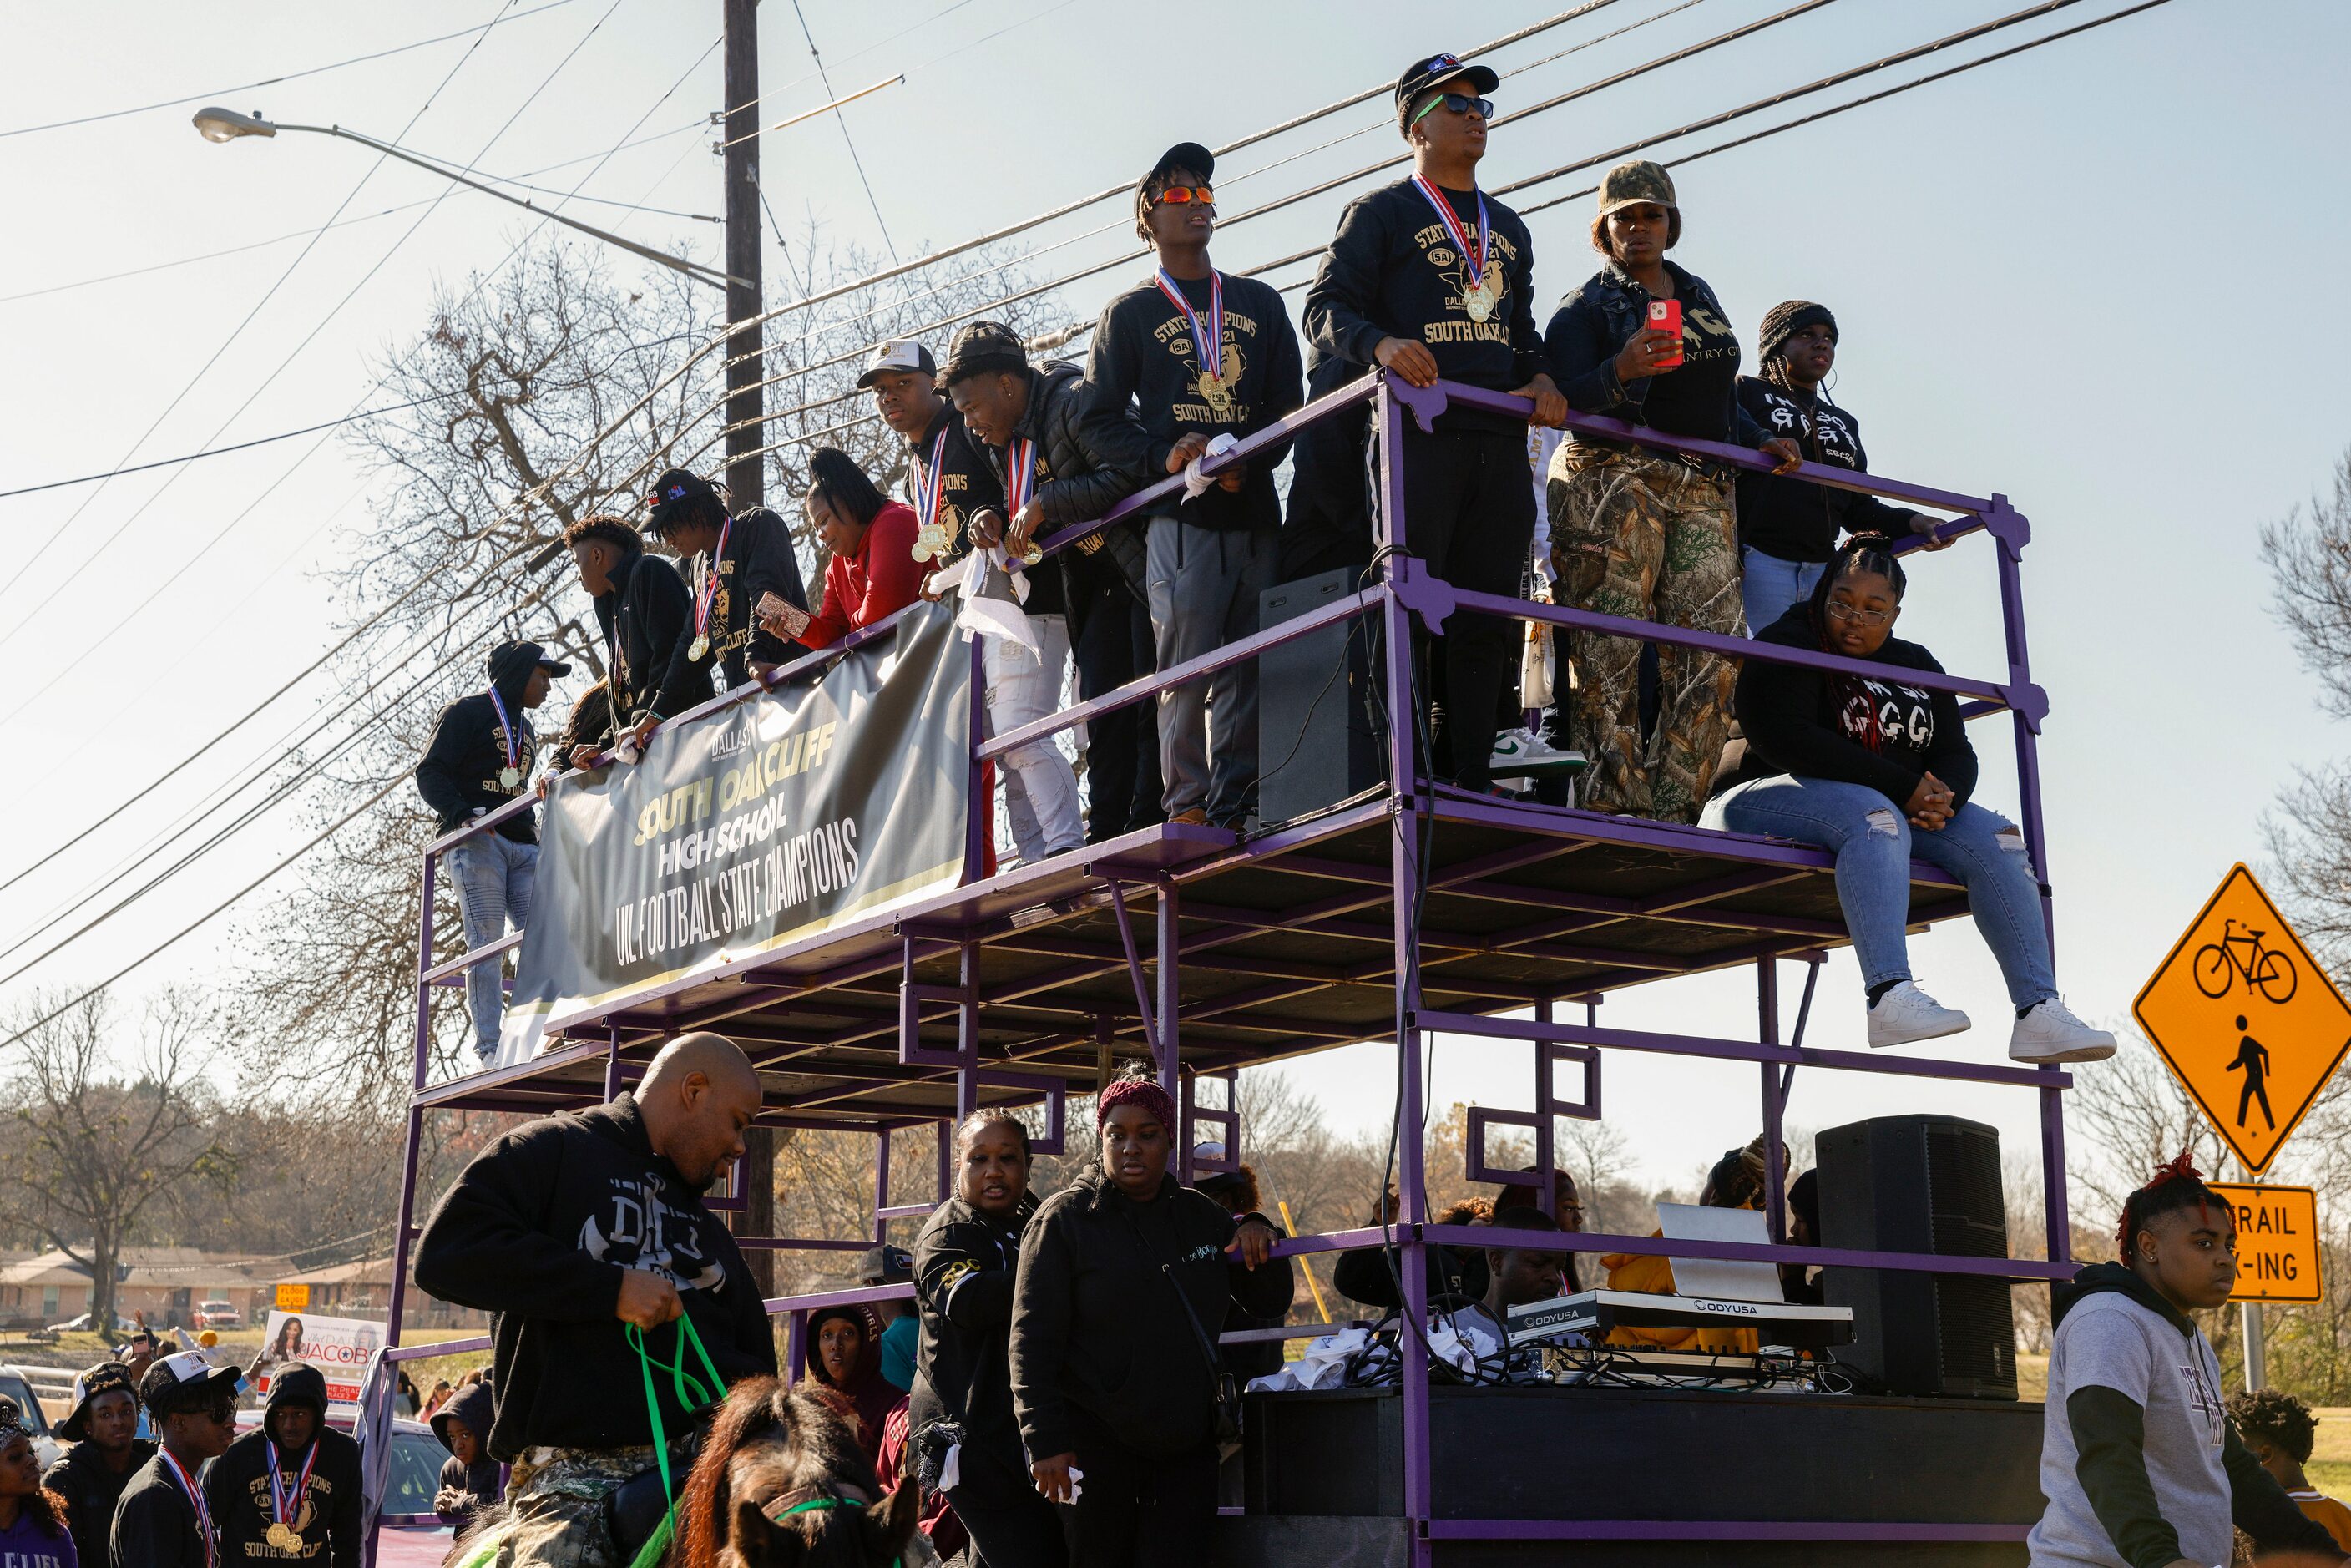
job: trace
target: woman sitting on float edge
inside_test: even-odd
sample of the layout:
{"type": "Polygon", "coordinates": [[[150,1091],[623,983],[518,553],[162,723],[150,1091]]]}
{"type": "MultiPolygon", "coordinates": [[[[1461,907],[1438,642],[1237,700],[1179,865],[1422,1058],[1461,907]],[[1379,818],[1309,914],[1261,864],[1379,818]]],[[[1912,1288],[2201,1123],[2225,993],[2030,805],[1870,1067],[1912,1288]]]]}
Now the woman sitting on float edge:
{"type": "Polygon", "coordinates": [[[1735,688],[1744,755],[1726,755],[1720,788],[1705,812],[1704,825],[1796,840],[1834,851],[1839,898],[1868,991],[1868,1043],[1876,1049],[1957,1033],[1970,1027],[1966,1014],[1938,1004],[1910,978],[1906,941],[1913,855],[1955,875],[1966,885],[1971,915],[2002,970],[2017,1014],[2008,1054],[2032,1063],[2102,1060],[2116,1051],[2114,1036],[2081,1021],[2059,1000],[2036,879],[2021,831],[1970,800],[1978,768],[1952,694],[1901,684],[1899,670],[1942,671],[1926,648],[1891,636],[1905,586],[1904,573],[1886,537],[1861,534],[1839,548],[1810,599],[1756,633],[1758,641],[1886,664],[1886,676],[1867,678],[1750,658],[1735,688]]]}

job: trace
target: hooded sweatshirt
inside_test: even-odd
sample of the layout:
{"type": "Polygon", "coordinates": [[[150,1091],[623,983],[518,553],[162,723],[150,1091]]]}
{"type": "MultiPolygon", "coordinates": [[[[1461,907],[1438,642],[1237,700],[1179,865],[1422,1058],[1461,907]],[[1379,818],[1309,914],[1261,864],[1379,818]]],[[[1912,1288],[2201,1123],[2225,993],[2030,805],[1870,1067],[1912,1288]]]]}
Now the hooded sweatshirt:
{"type": "Polygon", "coordinates": [[[858,1444],[870,1461],[877,1461],[891,1414],[904,1404],[906,1396],[887,1382],[881,1372],[881,1341],[883,1331],[877,1313],[867,1304],[858,1303],[824,1308],[810,1315],[808,1327],[809,1375],[812,1381],[832,1393],[856,1423],[858,1444]],[[823,1324],[835,1318],[853,1322],[862,1335],[857,1357],[845,1381],[835,1382],[816,1352],[823,1324]]]}
{"type": "Polygon", "coordinates": [[[488,1456],[486,1440],[495,1418],[495,1399],[492,1385],[486,1382],[469,1385],[430,1417],[430,1426],[444,1446],[454,1448],[449,1429],[451,1421],[461,1423],[475,1436],[476,1458],[469,1467],[453,1452],[439,1472],[436,1490],[454,1490],[468,1495],[461,1512],[442,1517],[465,1518],[478,1508],[496,1503],[502,1493],[500,1465],[488,1456]]]}
{"type": "Polygon", "coordinates": [[[241,1437],[205,1471],[204,1489],[221,1538],[221,1568],[242,1568],[246,1563],[286,1561],[288,1553],[268,1542],[267,1532],[277,1519],[270,1473],[274,1464],[289,1518],[303,1542],[296,1560],[330,1564],[330,1568],[360,1568],[363,1506],[360,1458],[357,1442],[325,1423],[327,1395],[323,1375],[314,1367],[299,1362],[282,1364],[274,1375],[261,1428],[241,1437]],[[293,1451],[275,1448],[269,1432],[278,1411],[306,1406],[320,1416],[312,1448],[293,1451]]]}
{"type": "Polygon", "coordinates": [[[2184,1557],[2199,1563],[2226,1564],[2233,1555],[2233,1524],[2253,1538],[2257,1551],[2296,1549],[2326,1563],[2346,1560],[2323,1527],[2306,1519],[2241,1442],[2226,1415],[2220,1369],[2210,1345],[2196,1326],[2125,1265],[2106,1262],[2088,1267],[2053,1291],[2055,1327],[2050,1367],[2040,1483],[2048,1505],[2028,1541],[2032,1568],[2161,1568],[2184,1557]]]}
{"type": "Polygon", "coordinates": [[[70,1530],[79,1561],[92,1568],[106,1568],[110,1562],[112,1522],[119,1499],[142,1468],[153,1456],[157,1446],[152,1441],[133,1438],[129,1467],[118,1474],[108,1468],[99,1447],[92,1441],[78,1441],[43,1476],[43,1486],[65,1498],[69,1511],[70,1530]]]}
{"type": "MultiPolygon", "coordinates": [[[[439,832],[451,832],[475,814],[503,807],[529,789],[538,749],[538,738],[521,698],[537,666],[527,664],[497,683],[497,703],[486,690],[457,699],[444,708],[414,777],[420,795],[434,811],[439,832]],[[517,780],[511,788],[500,782],[500,772],[509,766],[507,746],[512,743],[517,780]],[[511,738],[496,710],[500,701],[517,734],[511,738]]],[[[537,843],[534,811],[527,810],[499,823],[495,831],[515,843],[537,843]]]]}
{"type": "MultiPolygon", "coordinates": [[[[165,1456],[159,1450],[137,1471],[119,1500],[114,1516],[110,1553],[111,1568],[214,1568],[193,1502],[183,1488],[165,1456]]],[[[193,1462],[187,1468],[192,1474],[200,1467],[193,1462]]]]}
{"type": "Polygon", "coordinates": [[[692,594],[713,565],[705,556],[695,557],[695,569],[685,575],[690,595],[685,635],[675,641],[663,686],[692,690],[697,676],[706,685],[713,664],[722,672],[726,690],[749,682],[751,663],[782,664],[797,654],[790,645],[758,625],[754,612],[763,596],[771,592],[799,609],[808,609],[803,580],[787,522],[769,507],[757,507],[731,518],[725,530],[725,549],[716,564],[716,577],[705,630],[709,642],[699,660],[693,657],[692,594]]]}
{"type": "Polygon", "coordinates": [[[1009,1376],[1009,1335],[1022,1233],[1040,1206],[1033,1193],[1024,1193],[1012,1215],[988,1216],[956,1197],[935,1208],[914,1244],[914,1261],[921,1337],[909,1413],[916,1452],[928,1427],[940,1421],[956,1422],[962,1432],[962,1481],[991,1497],[1024,1491],[1030,1484],[1015,1413],[1009,1376]]]}
{"type": "MultiPolygon", "coordinates": [[[[774,1347],[765,1307],[732,1237],[666,1158],[653,1152],[637,1101],[626,1092],[609,1103],[531,1122],[504,1135],[473,1160],[444,1196],[420,1239],[414,1275],[419,1288],[442,1300],[491,1312],[496,1416],[487,1438],[490,1455],[508,1463],[535,1445],[610,1449],[652,1443],[640,1362],[614,1313],[624,1269],[655,1271],[676,1286],[705,1351],[726,1383],[777,1373],[774,1347]]],[[[665,1432],[683,1431],[687,1416],[666,1377],[653,1379],[665,1432]]],[[[681,1353],[681,1331],[664,1326],[647,1337],[650,1354],[666,1363],[681,1353]]],[[[685,1347],[686,1368],[700,1376],[698,1359],[685,1347]]]]}
{"type": "Polygon", "coordinates": [[[1081,1416],[1134,1452],[1166,1455],[1190,1453],[1212,1438],[1217,1371],[1183,1310],[1186,1300],[1212,1347],[1234,1302],[1258,1314],[1279,1311],[1295,1288],[1289,1259],[1272,1260],[1253,1271],[1226,1253],[1240,1221],[1210,1198],[1165,1176],[1156,1199],[1136,1205],[1094,1164],[1041,1204],[1023,1232],[1011,1324],[1011,1378],[1016,1409],[1029,1453],[1040,1458],[1075,1451],[1081,1416]]]}
{"type": "Polygon", "coordinates": [[[610,571],[612,591],[592,601],[611,669],[605,726],[591,743],[601,744],[611,737],[611,711],[617,710],[623,729],[649,716],[674,718],[714,695],[709,666],[676,658],[681,643],[691,644],[692,595],[670,561],[638,551],[624,556],[610,571]]]}

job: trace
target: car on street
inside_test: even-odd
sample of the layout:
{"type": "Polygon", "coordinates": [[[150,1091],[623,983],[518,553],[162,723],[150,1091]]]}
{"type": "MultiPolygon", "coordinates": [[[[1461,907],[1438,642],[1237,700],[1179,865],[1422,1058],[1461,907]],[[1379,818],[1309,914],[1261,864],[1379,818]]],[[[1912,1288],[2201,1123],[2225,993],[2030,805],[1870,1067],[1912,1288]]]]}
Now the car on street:
{"type": "Polygon", "coordinates": [[[199,1302],[193,1315],[197,1328],[233,1329],[243,1326],[243,1316],[230,1301],[224,1300],[212,1300],[199,1302]]]}
{"type": "MultiPolygon", "coordinates": [[[[432,1515],[441,1469],[450,1454],[424,1423],[400,1418],[393,1423],[390,1468],[381,1513],[387,1517],[432,1515]]],[[[439,1568],[453,1543],[455,1530],[451,1524],[439,1522],[381,1526],[376,1558],[377,1568],[439,1568]]]]}

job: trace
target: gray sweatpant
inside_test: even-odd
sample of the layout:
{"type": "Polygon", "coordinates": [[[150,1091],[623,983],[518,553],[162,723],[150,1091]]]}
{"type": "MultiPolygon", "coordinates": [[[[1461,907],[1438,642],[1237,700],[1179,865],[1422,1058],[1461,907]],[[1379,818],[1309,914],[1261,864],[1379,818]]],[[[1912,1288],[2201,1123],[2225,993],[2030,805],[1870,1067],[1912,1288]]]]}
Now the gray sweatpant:
{"type": "MultiPolygon", "coordinates": [[[[1148,601],[1159,670],[1199,656],[1259,630],[1259,596],[1273,584],[1278,551],[1276,529],[1208,529],[1165,516],[1149,520],[1147,540],[1148,601]]],[[[1248,660],[1160,694],[1158,715],[1165,810],[1170,818],[1188,810],[1203,809],[1212,823],[1236,824],[1257,807],[1259,697],[1255,660],[1248,660]]]]}

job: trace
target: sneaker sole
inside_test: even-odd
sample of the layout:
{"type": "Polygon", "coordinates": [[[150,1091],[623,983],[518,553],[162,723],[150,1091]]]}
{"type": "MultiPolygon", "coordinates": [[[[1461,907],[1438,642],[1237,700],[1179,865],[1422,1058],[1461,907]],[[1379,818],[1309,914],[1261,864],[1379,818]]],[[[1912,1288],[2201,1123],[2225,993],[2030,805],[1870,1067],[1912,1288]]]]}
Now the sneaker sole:
{"type": "Polygon", "coordinates": [[[2118,1045],[2111,1043],[2089,1045],[2063,1049],[2046,1053],[2024,1054],[2011,1049],[2008,1053],[2011,1060],[2025,1065],[2064,1064],[2104,1061],[2116,1054],[2118,1045]]]}
{"type": "Polygon", "coordinates": [[[1972,1026],[1972,1021],[1962,1015],[1959,1022],[1949,1026],[1938,1028],[1896,1039],[1880,1040],[1873,1035],[1867,1042],[1872,1050],[1882,1050],[1967,1032],[1972,1026]]]}

